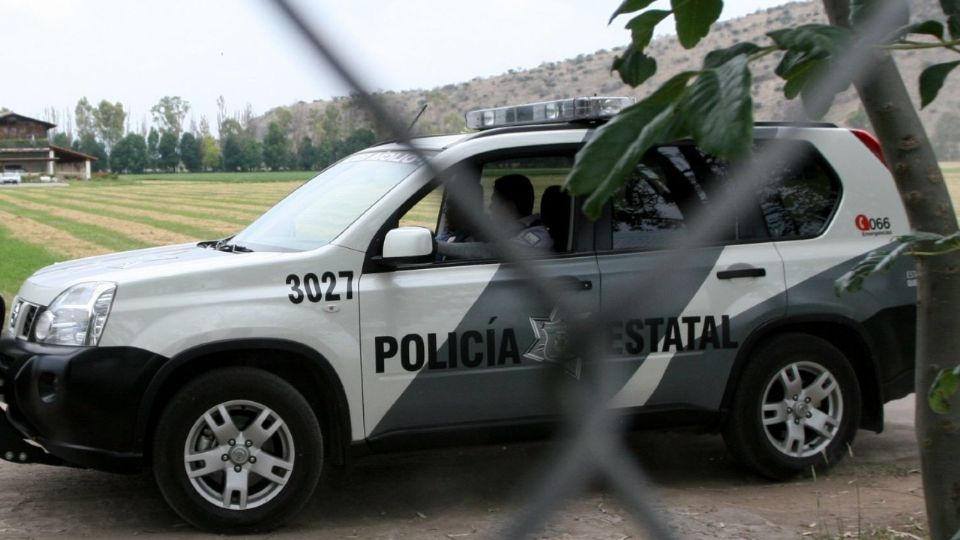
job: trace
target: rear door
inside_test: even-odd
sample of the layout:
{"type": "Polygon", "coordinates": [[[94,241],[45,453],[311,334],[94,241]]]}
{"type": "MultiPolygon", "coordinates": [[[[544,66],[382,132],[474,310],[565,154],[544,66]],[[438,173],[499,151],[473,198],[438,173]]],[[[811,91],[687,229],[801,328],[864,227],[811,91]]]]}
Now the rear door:
{"type": "Polygon", "coordinates": [[[739,347],[752,330],[765,322],[784,315],[786,308],[784,268],[780,255],[771,242],[752,187],[734,185],[731,165],[704,154],[691,144],[678,144],[656,148],[647,154],[627,186],[613,200],[604,225],[598,228],[598,262],[603,280],[601,303],[611,329],[611,361],[624,385],[612,402],[617,408],[649,407],[711,411],[718,409],[739,347]]]}

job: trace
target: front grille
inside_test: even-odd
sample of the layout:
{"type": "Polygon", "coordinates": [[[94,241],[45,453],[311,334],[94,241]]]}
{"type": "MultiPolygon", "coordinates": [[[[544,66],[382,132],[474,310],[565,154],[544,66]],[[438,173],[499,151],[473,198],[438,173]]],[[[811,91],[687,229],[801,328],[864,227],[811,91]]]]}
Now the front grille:
{"type": "Polygon", "coordinates": [[[14,304],[11,314],[10,327],[11,334],[16,338],[26,340],[30,340],[35,322],[36,318],[40,311],[40,306],[18,299],[17,299],[14,304]]]}
{"type": "Polygon", "coordinates": [[[39,311],[39,307],[31,304],[26,304],[26,311],[22,316],[22,323],[20,328],[20,332],[17,337],[27,340],[29,340],[32,332],[36,317],[39,311]]]}

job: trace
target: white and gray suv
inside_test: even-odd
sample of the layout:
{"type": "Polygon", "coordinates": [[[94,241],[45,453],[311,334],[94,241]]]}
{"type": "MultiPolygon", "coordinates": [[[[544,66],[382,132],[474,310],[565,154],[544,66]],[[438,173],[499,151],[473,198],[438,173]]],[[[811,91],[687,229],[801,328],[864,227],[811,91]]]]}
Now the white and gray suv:
{"type": "Polygon", "coordinates": [[[779,479],[838,462],[858,429],[882,430],[884,403],[912,392],[916,282],[909,260],[867,282],[862,292],[837,297],[832,283],[863,256],[910,229],[894,184],[871,135],[824,124],[793,126],[760,123],[756,128],[757,153],[767,158],[762,174],[743,180],[735,173],[743,164],[716,159],[685,140],[650,150],[596,221],[585,218],[561,186],[583,144],[614,106],[586,98],[471,113],[472,133],[415,139],[429,166],[403,145],[386,143],[361,151],[326,169],[232,238],[88,258],[43,268],[24,283],[12,305],[8,330],[0,345],[0,399],[7,407],[0,423],[0,457],[16,462],[61,463],[112,471],[134,471],[150,466],[168,503],[195,526],[217,531],[263,530],[279,525],[307,503],[325,465],[344,463],[353,452],[384,451],[401,443],[534,435],[562,420],[565,403],[557,388],[591,383],[601,371],[616,381],[608,403],[637,425],[701,425],[721,433],[733,454],[762,475],[779,479]],[[530,245],[528,264],[563,288],[584,316],[600,316],[606,350],[600,357],[583,358],[559,307],[536,297],[515,264],[492,255],[438,256],[438,243],[484,243],[481,231],[467,231],[431,170],[444,171],[481,209],[508,190],[530,192],[516,201],[518,246],[530,245]],[[732,191],[742,194],[737,205],[721,204],[732,191]]]}

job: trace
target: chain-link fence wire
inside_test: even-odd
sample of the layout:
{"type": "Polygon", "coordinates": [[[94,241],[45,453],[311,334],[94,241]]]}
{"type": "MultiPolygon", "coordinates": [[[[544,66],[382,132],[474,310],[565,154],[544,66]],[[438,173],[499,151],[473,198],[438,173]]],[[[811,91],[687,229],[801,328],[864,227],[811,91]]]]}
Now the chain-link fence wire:
{"type": "MultiPolygon", "coordinates": [[[[669,539],[675,537],[655,506],[652,485],[624,442],[619,412],[609,404],[625,384],[622,374],[608,368],[607,328],[612,321],[623,320],[625,314],[635,311],[638,299],[625,296],[604,306],[601,314],[581,296],[571,293],[568,283],[550,276],[545,270],[549,263],[511,240],[514,232],[487,216],[471,196],[459,190],[451,170],[437,170],[430,158],[416,143],[409,128],[368,92],[352,69],[290,0],[271,0],[275,7],[308,43],[319,64],[333,70],[374,118],[398,143],[417,155],[431,176],[433,187],[444,185],[445,202],[460,214],[467,226],[491,243],[502,264],[509,265],[526,284],[528,295],[509,308],[526,312],[538,306],[553,306],[567,324],[572,353],[592,368],[583,381],[559,376],[550,380],[565,417],[565,431],[545,465],[526,489],[518,515],[500,532],[502,538],[524,538],[540,529],[553,511],[597,477],[605,479],[621,498],[636,521],[652,538],[669,539]]],[[[754,202],[754,190],[773,168],[801,164],[803,156],[787,145],[767,145],[758,149],[750,160],[731,170],[728,187],[711,200],[711,212],[687,224],[688,231],[654,267],[639,275],[633,291],[672,291],[679,282],[675,269],[698,248],[704,246],[716,230],[754,202]]],[[[884,2],[859,27],[854,44],[834,57],[828,69],[803,96],[810,110],[827,110],[835,94],[869,75],[876,48],[884,43],[898,27],[900,14],[895,2],[884,2]]],[[[780,138],[793,138],[796,128],[780,127],[780,138]]],[[[666,365],[653,366],[662,373],[666,365]]],[[[799,114],[793,121],[807,120],[799,114]]]]}

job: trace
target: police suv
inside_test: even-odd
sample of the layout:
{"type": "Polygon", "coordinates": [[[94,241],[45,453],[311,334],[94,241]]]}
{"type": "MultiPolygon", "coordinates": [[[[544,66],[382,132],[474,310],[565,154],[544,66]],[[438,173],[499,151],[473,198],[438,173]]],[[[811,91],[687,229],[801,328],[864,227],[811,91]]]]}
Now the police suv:
{"type": "Polygon", "coordinates": [[[876,140],[868,133],[822,124],[797,125],[757,124],[755,157],[733,164],[706,154],[686,140],[650,150],[595,222],[581,215],[582,199],[568,197],[560,188],[578,152],[602,122],[630,101],[620,98],[578,98],[467,113],[471,133],[415,139],[416,152],[400,144],[382,143],[340,160],[231,238],[87,258],[46,267],[28,278],[13,301],[0,355],[0,457],[10,462],[59,464],[122,472],[151,467],[165,499],[188,523],[215,531],[263,530],[279,525],[308,503],[325,464],[343,464],[352,454],[429,441],[489,440],[541,433],[560,422],[573,402],[562,390],[592,384],[601,372],[613,388],[606,400],[631,425],[700,425],[720,432],[736,458],[766,477],[783,478],[838,462],[859,428],[881,431],[884,403],[912,392],[916,278],[909,261],[867,281],[862,292],[837,297],[832,283],[866,253],[909,231],[908,222],[876,140]],[[523,195],[507,201],[517,220],[509,244],[528,249],[525,263],[576,305],[576,315],[535,294],[520,265],[493,254],[452,258],[437,253],[443,243],[491,242],[481,231],[469,231],[444,189],[462,185],[477,214],[502,202],[506,191],[523,195]],[[573,318],[600,316],[604,353],[587,357],[575,346],[573,318]]]}

